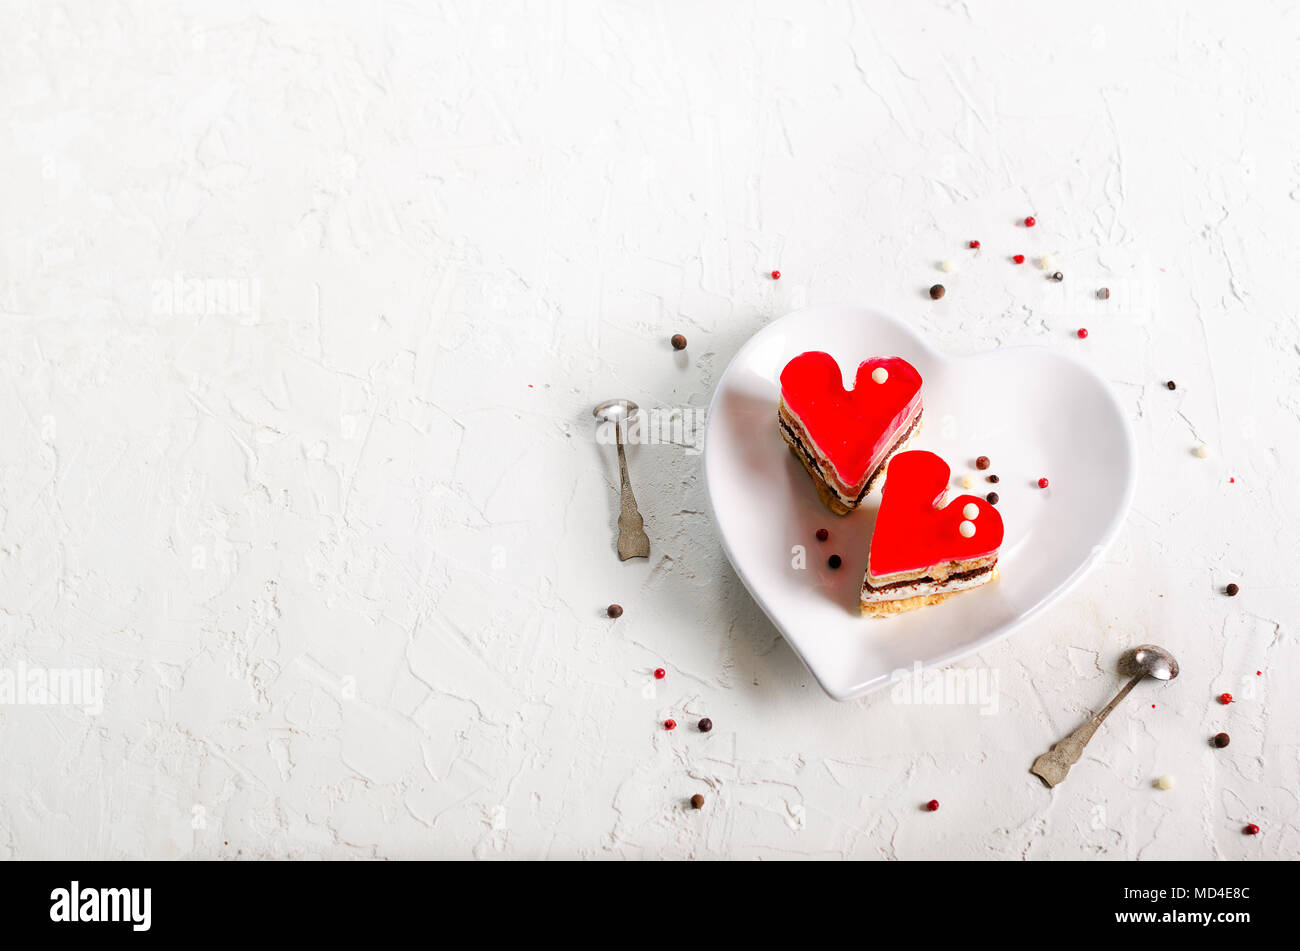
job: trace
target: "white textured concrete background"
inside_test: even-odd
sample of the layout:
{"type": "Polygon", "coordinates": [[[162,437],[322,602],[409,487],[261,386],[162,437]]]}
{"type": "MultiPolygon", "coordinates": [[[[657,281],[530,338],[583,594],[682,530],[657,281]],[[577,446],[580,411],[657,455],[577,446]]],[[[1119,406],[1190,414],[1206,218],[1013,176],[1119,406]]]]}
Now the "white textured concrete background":
{"type": "Polygon", "coordinates": [[[1285,4],[1198,3],[553,3],[266,4],[16,3],[0,11],[0,413],[0,670],[102,672],[102,713],[12,690],[0,708],[0,855],[11,857],[1236,858],[1300,856],[1296,546],[1300,436],[1300,163],[1296,158],[1299,12],[1285,4]],[[674,446],[638,446],[630,456],[654,557],[623,564],[613,554],[616,472],[588,413],[599,398],[628,395],[646,406],[704,407],[726,362],[753,331],[797,305],[824,301],[865,303],[904,316],[950,353],[1029,343],[1075,352],[1109,380],[1129,411],[1141,450],[1140,488],[1125,530],[1103,565],[1042,618],[962,666],[997,674],[998,708],[827,700],[735,580],[708,520],[698,455],[674,446]],[[1184,673],[1169,687],[1143,686],[1111,720],[1065,786],[1050,792],[1026,773],[1031,761],[1120,685],[1112,666],[1122,648],[1150,639],[1176,651],[1184,673]],[[1053,253],[1074,296],[1005,259],[1053,253]],[[1109,309],[1086,303],[1100,285],[1116,289],[1109,309]],[[924,291],[939,278],[951,289],[939,306],[924,291]]]}

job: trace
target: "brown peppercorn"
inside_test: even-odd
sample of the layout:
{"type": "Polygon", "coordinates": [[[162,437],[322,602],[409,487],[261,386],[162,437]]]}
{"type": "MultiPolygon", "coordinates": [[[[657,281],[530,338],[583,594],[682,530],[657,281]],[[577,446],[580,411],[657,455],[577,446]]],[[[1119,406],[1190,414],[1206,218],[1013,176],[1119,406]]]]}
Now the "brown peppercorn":
{"type": "Polygon", "coordinates": [[[1213,737],[1213,743],[1216,748],[1224,748],[1228,746],[1230,742],[1230,736],[1225,732],[1220,732],[1213,737]]]}
{"type": "Polygon", "coordinates": [[[1098,299],[1105,300],[1109,299],[1110,296],[1110,292],[1109,288],[1102,287],[1097,291],[1097,295],[1098,299]]]}
{"type": "Polygon", "coordinates": [[[1177,386],[1175,381],[1169,380],[1166,384],[1167,389],[1171,390],[1176,390],[1177,386]]]}
{"type": "Polygon", "coordinates": [[[990,460],[988,456],[982,455],[976,459],[976,469],[984,470],[990,467],[990,460]]]}
{"type": "Polygon", "coordinates": [[[991,474],[987,477],[987,481],[991,483],[996,484],[1000,482],[1000,477],[996,474],[991,474]]]}
{"type": "Polygon", "coordinates": [[[699,731],[706,733],[711,731],[713,727],[711,719],[706,717],[701,719],[698,724],[699,731]]]}
{"type": "Polygon", "coordinates": [[[621,605],[616,603],[608,605],[607,612],[608,617],[615,619],[621,616],[624,610],[621,605]]]}
{"type": "Polygon", "coordinates": [[[1235,597],[1239,592],[1239,586],[1235,583],[1229,583],[1225,589],[1225,594],[1230,597],[1235,597]]]}
{"type": "Polygon", "coordinates": [[[997,505],[1000,499],[1000,497],[997,492],[989,492],[986,497],[988,502],[993,505],[997,505]]]}
{"type": "Polygon", "coordinates": [[[685,349],[687,345],[687,341],[685,336],[679,333],[672,335],[670,341],[673,349],[679,351],[685,349]]]}
{"type": "Polygon", "coordinates": [[[696,793],[690,799],[691,806],[695,809],[702,809],[705,803],[704,795],[696,793]]]}
{"type": "Polygon", "coordinates": [[[936,284],[931,287],[929,291],[930,297],[935,300],[941,299],[945,295],[946,291],[944,286],[940,284],[936,284]]]}
{"type": "Polygon", "coordinates": [[[1057,271],[1050,276],[1053,281],[1059,282],[1063,281],[1063,272],[1057,271]]]}

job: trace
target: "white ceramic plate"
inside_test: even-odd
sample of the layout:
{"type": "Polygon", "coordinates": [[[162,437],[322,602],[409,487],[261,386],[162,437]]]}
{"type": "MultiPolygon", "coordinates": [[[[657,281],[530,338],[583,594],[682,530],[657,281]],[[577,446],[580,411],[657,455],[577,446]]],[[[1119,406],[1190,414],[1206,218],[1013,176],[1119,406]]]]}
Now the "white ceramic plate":
{"type": "Polygon", "coordinates": [[[829,695],[846,700],[885,685],[896,672],[947,664],[998,641],[1049,605],[1081,579],[1122,525],[1134,491],[1136,460],[1129,424],[1106,385],[1082,363],[1039,347],[1008,348],[960,359],[935,352],[902,322],[870,310],[839,306],[811,308],[788,315],[765,327],[741,348],[719,381],[708,413],[704,458],[708,496],[725,551],[745,586],[829,695]],[[863,618],[858,606],[879,493],[877,486],[853,515],[838,517],[821,505],[809,476],[788,450],[778,431],[779,374],[788,360],[806,350],[825,350],[835,357],[851,386],[858,363],[872,356],[901,356],[916,366],[923,378],[924,423],[911,447],[938,452],[953,468],[950,494],[998,492],[1005,529],[998,581],[935,605],[889,619],[863,618]],[[993,461],[987,472],[976,472],[974,459],[983,453],[993,461]],[[969,471],[977,480],[976,489],[962,490],[958,480],[969,471]],[[835,552],[844,559],[840,570],[829,569],[826,559],[835,552]],[[806,549],[806,567],[797,569],[795,545],[806,549]],[[824,526],[831,534],[827,543],[817,542],[814,532],[824,526]],[[991,472],[1001,476],[997,486],[984,481],[991,472]],[[1046,491],[1035,484],[1042,475],[1051,481],[1046,491]]]}

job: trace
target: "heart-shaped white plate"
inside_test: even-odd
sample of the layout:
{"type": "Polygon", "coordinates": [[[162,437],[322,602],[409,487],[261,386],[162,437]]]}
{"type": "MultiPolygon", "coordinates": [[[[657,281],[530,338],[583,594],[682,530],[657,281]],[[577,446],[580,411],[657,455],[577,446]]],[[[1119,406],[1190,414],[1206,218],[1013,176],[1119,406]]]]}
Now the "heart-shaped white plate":
{"type": "Polygon", "coordinates": [[[1080,362],[1042,348],[1020,346],[957,359],[935,352],[902,322],[867,309],[843,307],[814,307],[785,316],[762,329],[741,348],[720,379],[708,412],[703,462],[709,499],[725,550],[742,582],[829,695],[846,700],[887,684],[897,672],[911,673],[915,661],[929,667],[945,665],[995,642],[1038,613],[1080,580],[1115,535],[1127,514],[1135,485],[1136,453],[1127,420],[1105,384],[1080,362]],[[825,350],[835,357],[851,386],[858,363],[873,356],[902,356],[923,375],[924,426],[911,447],[937,452],[953,468],[950,494],[998,492],[1005,529],[998,581],[932,606],[889,619],[864,618],[858,601],[880,492],[876,487],[856,512],[840,518],[821,505],[809,475],[787,449],[778,430],[779,373],[791,357],[808,350],[825,350]],[[979,454],[991,457],[991,468],[978,473],[973,462],[979,454]],[[978,481],[974,489],[962,490],[958,480],[968,472],[978,481]],[[831,553],[844,559],[838,571],[826,564],[831,553]],[[816,541],[818,528],[829,529],[829,541],[816,541]],[[1043,475],[1051,481],[1048,490],[1036,486],[1043,475]],[[799,545],[806,553],[806,565],[799,568],[799,545]],[[990,473],[1001,477],[996,486],[985,481],[990,473]]]}

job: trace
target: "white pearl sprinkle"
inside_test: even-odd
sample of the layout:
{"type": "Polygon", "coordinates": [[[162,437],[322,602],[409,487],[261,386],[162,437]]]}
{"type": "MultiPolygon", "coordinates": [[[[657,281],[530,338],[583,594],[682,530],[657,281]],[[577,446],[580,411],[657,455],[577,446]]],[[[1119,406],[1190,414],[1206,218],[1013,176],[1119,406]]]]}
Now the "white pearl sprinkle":
{"type": "Polygon", "coordinates": [[[955,263],[950,259],[945,259],[940,262],[940,267],[942,271],[950,273],[955,270],[955,263]]]}
{"type": "Polygon", "coordinates": [[[974,503],[968,503],[964,506],[962,514],[967,520],[973,520],[977,518],[979,514],[979,507],[974,503]]]}
{"type": "Polygon", "coordinates": [[[1194,451],[1196,456],[1203,459],[1208,457],[1210,453],[1209,447],[1205,444],[1199,444],[1194,451]]]}
{"type": "Polygon", "coordinates": [[[1176,781],[1172,775],[1163,775],[1157,780],[1156,785],[1163,790],[1168,790],[1174,788],[1176,781]]]}
{"type": "Polygon", "coordinates": [[[878,384],[882,384],[887,381],[889,375],[887,370],[882,367],[876,367],[871,374],[871,379],[878,384]]]}
{"type": "Polygon", "coordinates": [[[972,537],[976,531],[976,527],[974,522],[968,520],[960,523],[959,527],[959,531],[962,536],[968,538],[972,537]]]}
{"type": "Polygon", "coordinates": [[[966,489],[970,489],[974,487],[975,483],[973,477],[969,474],[963,474],[960,479],[961,486],[966,489]]]}

